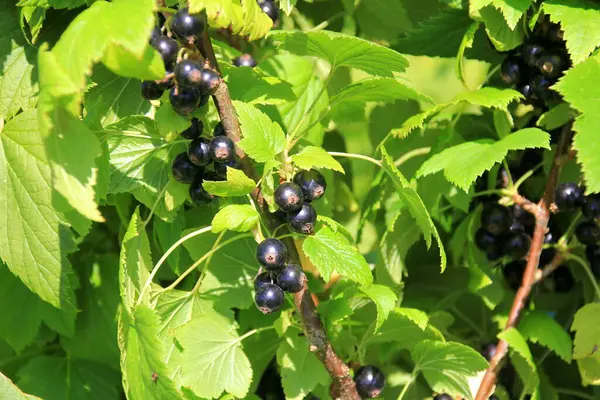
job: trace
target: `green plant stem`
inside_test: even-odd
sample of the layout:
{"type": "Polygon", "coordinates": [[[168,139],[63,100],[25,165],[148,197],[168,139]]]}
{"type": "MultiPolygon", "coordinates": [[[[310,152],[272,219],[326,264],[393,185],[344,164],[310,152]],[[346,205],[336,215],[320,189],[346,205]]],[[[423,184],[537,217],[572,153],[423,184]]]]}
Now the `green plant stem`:
{"type": "Polygon", "coordinates": [[[532,169],[528,171],[517,180],[514,184],[514,190],[518,190],[519,187],[530,177],[534,174],[536,170],[543,166],[543,162],[537,165],[532,169]]]}
{"type": "Polygon", "coordinates": [[[30,350],[30,351],[22,353],[0,360],[0,369],[4,368],[5,366],[18,361],[33,357],[49,352],[62,349],[62,346],[59,344],[54,344],[48,346],[30,350]]]}
{"type": "Polygon", "coordinates": [[[568,260],[572,260],[581,265],[588,277],[595,291],[596,301],[600,301],[600,288],[597,283],[595,277],[589,267],[587,263],[580,257],[574,254],[570,253],[564,253],[564,257],[568,260]]]}
{"type": "Polygon", "coordinates": [[[196,284],[192,290],[193,291],[190,292],[195,293],[200,290],[203,280],[208,270],[208,268],[214,254],[215,250],[221,241],[226,232],[227,231],[222,231],[219,235],[215,241],[212,248],[211,247],[210,255],[206,260],[200,276],[196,284]]]}
{"type": "Polygon", "coordinates": [[[398,398],[398,400],[403,400],[404,397],[408,391],[409,388],[415,379],[414,371],[412,376],[410,380],[407,381],[403,389],[398,398]]]}
{"type": "Polygon", "coordinates": [[[514,187],[514,184],[511,173],[510,172],[509,166],[506,160],[507,159],[503,159],[503,165],[505,169],[508,179],[509,183],[509,187],[512,188],[514,187]]]}
{"type": "Polygon", "coordinates": [[[169,184],[168,182],[162,189],[157,196],[157,198],[155,202],[150,210],[149,214],[146,219],[142,221],[142,225],[144,229],[145,228],[151,219],[153,215],[155,210],[162,198],[166,191],[169,184]]]}
{"type": "Polygon", "coordinates": [[[422,147],[410,151],[404,154],[395,161],[394,164],[397,168],[403,164],[409,160],[415,157],[429,154],[431,151],[431,147],[422,147]]]}
{"type": "Polygon", "coordinates": [[[265,331],[272,330],[276,328],[273,326],[264,326],[266,327],[257,328],[247,332],[243,335],[238,338],[235,342],[238,343],[243,341],[243,340],[252,336],[255,334],[265,331]]]}
{"type": "Polygon", "coordinates": [[[574,231],[576,227],[578,222],[582,215],[580,211],[579,211],[575,217],[572,220],[569,226],[563,235],[559,239],[557,243],[561,245],[561,247],[567,247],[567,244],[574,231]]]}
{"type": "Polygon", "coordinates": [[[275,237],[280,240],[286,238],[302,238],[302,235],[295,233],[287,233],[289,234],[280,235],[275,237]]]}
{"type": "Polygon", "coordinates": [[[597,398],[590,394],[585,393],[574,390],[568,389],[559,388],[555,388],[555,391],[559,394],[563,394],[572,396],[577,397],[583,399],[594,400],[598,399],[597,398]]]}
{"type": "Polygon", "coordinates": [[[381,161],[365,155],[357,154],[353,153],[335,152],[327,152],[332,156],[337,157],[341,157],[359,159],[370,162],[378,166],[381,166],[381,161]]]}
{"type": "Polygon", "coordinates": [[[177,12],[177,10],[175,9],[170,8],[166,7],[158,7],[156,11],[163,13],[166,13],[173,14],[177,12]]]}

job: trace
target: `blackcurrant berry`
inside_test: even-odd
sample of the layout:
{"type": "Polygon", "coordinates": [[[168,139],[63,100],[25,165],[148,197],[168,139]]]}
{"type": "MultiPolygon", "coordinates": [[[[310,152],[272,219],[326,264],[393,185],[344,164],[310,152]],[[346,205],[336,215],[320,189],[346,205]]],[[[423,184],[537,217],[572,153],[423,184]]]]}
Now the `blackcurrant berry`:
{"type": "Polygon", "coordinates": [[[201,137],[196,139],[191,142],[188,148],[188,156],[191,162],[196,165],[201,166],[206,166],[212,162],[209,151],[210,140],[201,137]]]}
{"type": "Polygon", "coordinates": [[[217,73],[211,69],[205,68],[201,70],[200,79],[198,83],[198,87],[203,95],[207,94],[211,95],[215,93],[220,84],[221,80],[217,73]]]}
{"type": "Polygon", "coordinates": [[[560,293],[564,293],[568,292],[574,287],[575,281],[573,276],[569,268],[564,266],[560,266],[552,273],[552,277],[554,282],[554,288],[555,292],[560,293]]]}
{"type": "Polygon", "coordinates": [[[198,118],[193,118],[191,121],[191,126],[180,134],[183,138],[189,140],[193,140],[197,138],[202,134],[203,128],[203,122],[197,119],[198,118]]]}
{"type": "Polygon", "coordinates": [[[494,343],[491,343],[484,345],[481,352],[482,356],[489,362],[493,358],[495,354],[497,349],[497,345],[494,343]]]}
{"type": "Polygon", "coordinates": [[[248,67],[252,68],[256,66],[257,64],[254,58],[249,54],[243,54],[233,60],[233,65],[237,67],[248,67]]]}
{"type": "Polygon", "coordinates": [[[189,8],[181,8],[174,15],[171,22],[171,29],[175,36],[188,43],[197,39],[202,35],[205,29],[205,20],[200,16],[189,15],[189,8]]]}
{"type": "Polygon", "coordinates": [[[495,235],[499,235],[508,230],[512,221],[512,214],[510,209],[501,205],[496,203],[492,203],[485,207],[484,208],[481,215],[481,226],[489,232],[495,235]]]}
{"type": "Polygon", "coordinates": [[[183,86],[188,86],[199,87],[202,77],[202,65],[198,62],[194,60],[183,60],[175,65],[174,72],[174,76],[176,81],[178,85],[183,86]]]}
{"type": "Polygon", "coordinates": [[[526,102],[530,102],[530,101],[535,99],[535,94],[532,85],[529,83],[525,83],[521,85],[518,85],[516,89],[524,96],[526,102]]]}
{"type": "Polygon", "coordinates": [[[261,8],[274,23],[278,20],[279,14],[279,10],[275,4],[272,0],[259,0],[259,5],[261,8]]]}
{"type": "Polygon", "coordinates": [[[259,290],[260,288],[266,284],[273,284],[274,282],[274,278],[272,274],[272,273],[267,271],[260,274],[255,277],[254,282],[254,287],[255,291],[259,290]]]}
{"type": "Polygon", "coordinates": [[[274,194],[274,200],[278,207],[282,210],[286,212],[295,212],[300,210],[304,202],[303,197],[303,193],[301,189],[297,184],[290,182],[286,182],[276,187],[274,194]]]}
{"type": "Polygon", "coordinates": [[[160,27],[156,26],[155,26],[151,32],[150,41],[151,44],[153,44],[162,34],[160,27]]]}
{"type": "Polygon", "coordinates": [[[520,259],[526,256],[529,251],[531,244],[531,237],[527,234],[523,232],[516,232],[510,234],[507,238],[503,248],[505,253],[511,257],[515,259],[520,259]]]}
{"type": "Polygon", "coordinates": [[[255,296],[255,302],[257,307],[262,313],[267,314],[277,311],[283,306],[284,300],[284,294],[281,288],[275,284],[269,283],[265,283],[256,291],[255,296]]]}
{"type": "Polygon", "coordinates": [[[484,251],[486,251],[492,247],[497,246],[498,242],[498,238],[483,228],[479,228],[475,234],[475,243],[478,248],[484,251]]]}
{"type": "Polygon", "coordinates": [[[595,219],[600,217],[600,194],[592,194],[585,197],[584,203],[582,207],[582,212],[585,217],[595,219]]]}
{"type": "Polygon", "coordinates": [[[499,400],[499,397],[494,394],[493,394],[487,399],[490,400],[499,400]]]}
{"type": "Polygon", "coordinates": [[[357,370],[354,379],[358,393],[363,398],[374,398],[380,395],[384,388],[386,380],[384,375],[380,369],[374,366],[369,365],[361,367],[357,370]]]}
{"type": "Polygon", "coordinates": [[[501,246],[499,245],[495,245],[486,250],[486,256],[489,261],[495,261],[503,257],[504,253],[501,246]]]}
{"type": "Polygon", "coordinates": [[[214,137],[221,136],[226,136],[226,133],[224,128],[222,122],[219,122],[215,127],[213,131],[213,135],[214,137]]]}
{"type": "Polygon", "coordinates": [[[512,208],[513,218],[518,221],[527,229],[533,228],[535,224],[535,217],[529,212],[525,210],[519,205],[514,205],[512,208]]]}
{"type": "Polygon", "coordinates": [[[236,156],[234,159],[226,163],[215,163],[214,166],[214,170],[217,175],[218,176],[224,179],[226,179],[227,175],[227,170],[228,168],[241,169],[241,165],[239,160],[236,156]]]}
{"type": "Polygon", "coordinates": [[[174,159],[172,163],[172,173],[174,178],[178,181],[182,183],[191,184],[199,170],[189,159],[187,153],[179,153],[174,159]]]}
{"type": "Polygon", "coordinates": [[[311,202],[319,199],[324,195],[327,185],[325,178],[319,171],[313,169],[309,170],[303,170],[295,174],[292,181],[299,186],[303,193],[305,202],[311,202]]]}
{"type": "Polygon", "coordinates": [[[215,196],[211,194],[204,189],[203,184],[202,176],[199,174],[194,180],[194,182],[190,185],[189,192],[191,200],[197,205],[205,205],[211,203],[215,198],[215,196]]]}
{"type": "Polygon", "coordinates": [[[576,227],[575,234],[580,243],[588,246],[597,244],[600,240],[600,229],[597,224],[594,220],[590,220],[581,223],[576,227]]]}
{"type": "Polygon", "coordinates": [[[270,270],[281,268],[287,262],[287,248],[283,242],[274,238],[268,238],[261,242],[258,246],[256,253],[257,260],[261,265],[270,270]]]}
{"type": "Polygon", "coordinates": [[[516,291],[521,285],[526,264],[524,260],[518,260],[506,264],[503,268],[503,274],[508,285],[512,290],[516,291]]]}
{"type": "Polygon", "coordinates": [[[288,213],[287,217],[289,226],[295,231],[299,233],[308,234],[312,234],[314,230],[314,226],[317,218],[317,214],[314,208],[310,204],[304,203],[300,211],[293,213],[288,213]]]}
{"type": "Polygon", "coordinates": [[[212,159],[216,162],[222,163],[226,163],[234,159],[235,155],[235,148],[234,144],[232,140],[225,136],[219,136],[213,138],[210,143],[209,152],[212,159]]]}
{"type": "Polygon", "coordinates": [[[443,393],[445,394],[439,394],[435,396],[434,396],[433,400],[454,400],[450,395],[443,393]]]}
{"type": "Polygon", "coordinates": [[[196,88],[188,87],[173,87],[170,92],[169,98],[174,110],[178,113],[182,115],[188,115],[194,111],[197,107],[199,103],[200,99],[200,92],[196,88]]]}
{"type": "Polygon", "coordinates": [[[554,82],[548,78],[542,75],[536,75],[531,82],[531,86],[536,97],[543,100],[547,100],[553,96],[553,93],[550,88],[554,82]]]}
{"type": "Polygon", "coordinates": [[[304,286],[306,278],[305,274],[299,266],[294,264],[287,264],[277,275],[277,285],[283,290],[291,293],[295,293],[300,291],[304,286]]]}
{"type": "Polygon", "coordinates": [[[164,92],[159,86],[158,84],[153,81],[143,81],[141,85],[141,89],[142,95],[145,99],[150,100],[156,100],[160,98],[164,92]]]}
{"type": "Polygon", "coordinates": [[[596,245],[586,247],[585,253],[588,260],[590,264],[591,269],[593,273],[596,277],[600,277],[600,246],[596,245]]]}
{"type": "Polygon", "coordinates": [[[541,73],[545,76],[551,78],[556,78],[561,75],[565,68],[565,63],[564,59],[561,55],[549,53],[544,53],[538,61],[538,67],[541,73]]]}
{"type": "Polygon", "coordinates": [[[159,52],[166,66],[174,62],[177,58],[178,53],[179,49],[177,42],[167,36],[162,35],[153,40],[152,46],[159,52]]]}
{"type": "Polygon", "coordinates": [[[523,68],[521,60],[513,56],[510,56],[505,59],[501,65],[500,72],[502,80],[506,83],[510,85],[518,85],[521,79],[523,68]]]}
{"type": "Polygon", "coordinates": [[[536,67],[540,58],[545,51],[544,47],[538,44],[534,43],[525,43],[521,48],[521,53],[524,60],[525,64],[531,67],[536,67]]]}
{"type": "Polygon", "coordinates": [[[559,24],[551,23],[548,28],[546,36],[546,38],[549,42],[554,43],[558,43],[563,42],[564,38],[564,33],[559,24]]]}
{"type": "Polygon", "coordinates": [[[560,211],[566,211],[574,209],[583,205],[584,201],[584,190],[575,183],[570,182],[568,183],[564,183],[558,186],[555,191],[554,196],[555,196],[554,200],[556,205],[560,211]]]}

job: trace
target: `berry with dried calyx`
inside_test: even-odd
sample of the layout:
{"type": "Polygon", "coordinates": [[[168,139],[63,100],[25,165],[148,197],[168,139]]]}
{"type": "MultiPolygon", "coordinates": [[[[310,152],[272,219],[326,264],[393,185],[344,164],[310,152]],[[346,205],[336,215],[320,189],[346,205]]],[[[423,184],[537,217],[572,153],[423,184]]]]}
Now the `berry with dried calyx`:
{"type": "Polygon", "coordinates": [[[367,365],[358,369],[354,377],[354,382],[355,382],[357,391],[362,398],[374,398],[379,396],[384,389],[386,381],[385,376],[379,368],[371,365],[367,365]]]}
{"type": "Polygon", "coordinates": [[[300,187],[296,184],[291,182],[285,182],[277,187],[274,192],[274,200],[278,207],[282,210],[286,212],[294,212],[299,211],[302,207],[304,200],[303,192],[300,187]]]}
{"type": "Polygon", "coordinates": [[[179,182],[188,184],[192,183],[198,172],[199,168],[190,161],[186,152],[177,155],[174,159],[172,163],[172,173],[174,178],[179,182]]]}
{"type": "Polygon", "coordinates": [[[296,232],[304,234],[312,234],[314,231],[314,227],[317,218],[317,214],[313,207],[309,203],[304,203],[302,207],[298,212],[292,213],[287,213],[287,218],[289,226],[296,232]]]}
{"type": "Polygon", "coordinates": [[[319,199],[324,195],[327,185],[325,178],[319,171],[312,169],[308,170],[303,170],[295,174],[292,181],[299,186],[303,193],[305,202],[311,202],[319,199]]]}
{"type": "Polygon", "coordinates": [[[281,271],[277,275],[277,285],[283,290],[287,292],[294,293],[299,292],[304,286],[306,278],[305,274],[299,266],[295,264],[289,264],[284,266],[281,271]]]}
{"type": "Polygon", "coordinates": [[[233,60],[233,65],[237,67],[248,67],[252,68],[256,66],[257,64],[254,58],[249,54],[242,54],[233,60]]]}
{"type": "Polygon", "coordinates": [[[268,238],[261,242],[257,247],[256,256],[257,260],[261,265],[270,270],[279,269],[286,263],[288,254],[285,244],[280,240],[273,238],[268,238]]]}
{"type": "Polygon", "coordinates": [[[191,126],[187,129],[180,133],[180,137],[181,136],[185,139],[189,140],[193,140],[199,137],[202,133],[203,129],[203,125],[202,121],[198,120],[197,118],[193,118],[191,121],[191,126]]]}
{"type": "Polygon", "coordinates": [[[275,284],[269,283],[264,283],[260,288],[256,290],[255,297],[255,302],[257,307],[262,313],[267,314],[278,311],[283,306],[284,300],[284,294],[281,288],[275,284]]]}

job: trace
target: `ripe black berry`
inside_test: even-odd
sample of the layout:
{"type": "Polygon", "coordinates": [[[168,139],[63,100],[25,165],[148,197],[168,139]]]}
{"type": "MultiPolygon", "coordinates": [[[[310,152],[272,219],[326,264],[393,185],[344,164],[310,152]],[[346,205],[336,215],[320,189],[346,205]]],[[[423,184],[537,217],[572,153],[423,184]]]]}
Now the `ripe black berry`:
{"type": "Polygon", "coordinates": [[[202,94],[214,94],[220,84],[221,80],[215,70],[205,68],[201,70],[200,79],[198,83],[198,87],[202,94]]]}
{"type": "Polygon", "coordinates": [[[162,34],[160,27],[156,26],[155,26],[151,32],[150,41],[151,44],[153,44],[162,34]]]}
{"type": "Polygon", "coordinates": [[[529,83],[525,83],[516,87],[517,91],[518,91],[525,97],[525,101],[528,102],[534,99],[535,97],[534,91],[532,85],[529,83]]]}
{"type": "Polygon", "coordinates": [[[518,260],[506,264],[503,268],[503,274],[508,285],[512,290],[516,291],[520,287],[525,269],[526,263],[522,260],[518,260]]]}
{"type": "Polygon", "coordinates": [[[533,43],[527,43],[522,46],[521,51],[522,56],[525,62],[525,64],[531,67],[536,67],[540,58],[545,50],[541,45],[533,43]]]}
{"type": "Polygon", "coordinates": [[[297,184],[290,182],[286,182],[276,187],[274,194],[274,200],[278,207],[282,210],[286,212],[295,212],[300,210],[304,202],[303,197],[303,193],[301,189],[297,184]]]}
{"type": "Polygon", "coordinates": [[[357,370],[354,379],[358,393],[363,398],[374,398],[379,396],[383,390],[386,382],[385,377],[381,370],[374,366],[369,365],[361,367],[357,370]]]}
{"type": "Polygon", "coordinates": [[[558,43],[563,42],[564,38],[564,33],[561,28],[560,24],[551,23],[548,28],[546,36],[546,38],[549,42],[554,43],[558,43]]]}
{"type": "Polygon", "coordinates": [[[554,93],[550,90],[550,86],[555,82],[542,75],[538,75],[533,78],[531,85],[535,96],[540,99],[546,100],[552,97],[554,93]]]}
{"type": "Polygon", "coordinates": [[[510,85],[515,85],[519,83],[521,79],[523,68],[521,60],[513,56],[508,56],[503,62],[501,66],[500,72],[502,80],[506,83],[510,85]]]}
{"type": "Polygon", "coordinates": [[[237,67],[248,67],[252,68],[256,66],[257,64],[253,57],[249,54],[243,54],[233,60],[233,65],[237,67]]]}
{"type": "Polygon", "coordinates": [[[287,260],[287,248],[283,242],[274,238],[268,238],[261,242],[258,246],[256,253],[257,260],[261,265],[270,270],[281,268],[287,260]]]}
{"type": "Polygon", "coordinates": [[[284,302],[284,294],[281,288],[275,284],[269,283],[265,283],[256,291],[255,296],[255,302],[257,307],[262,313],[267,314],[277,311],[281,308],[284,302]]]}
{"type": "Polygon", "coordinates": [[[492,247],[497,246],[498,242],[498,238],[483,228],[479,228],[475,234],[475,243],[478,248],[484,251],[486,251],[492,247]]]}
{"type": "Polygon", "coordinates": [[[571,182],[569,183],[563,183],[557,187],[554,194],[555,196],[554,200],[556,205],[560,211],[566,211],[574,209],[580,206],[584,203],[584,190],[575,183],[571,182]]]}
{"type": "Polygon", "coordinates": [[[178,85],[183,86],[191,86],[198,87],[201,81],[202,77],[202,65],[198,62],[194,60],[183,60],[176,64],[174,69],[175,79],[178,85]]]}
{"type": "Polygon", "coordinates": [[[222,163],[226,163],[234,159],[235,155],[235,149],[234,144],[232,140],[225,136],[219,136],[213,138],[210,143],[209,152],[212,159],[216,162],[222,163]]]}
{"type": "Polygon", "coordinates": [[[301,268],[297,265],[293,264],[288,264],[278,273],[277,278],[277,283],[280,288],[285,291],[293,293],[299,292],[304,286],[304,283],[306,278],[304,273],[301,268]]]}
{"type": "Polygon", "coordinates": [[[227,168],[241,169],[241,166],[239,160],[236,156],[234,159],[226,163],[215,163],[214,166],[214,170],[217,176],[222,177],[220,178],[226,179],[227,175],[227,168]]]}
{"type": "Polygon", "coordinates": [[[309,203],[304,203],[300,211],[293,213],[289,213],[287,216],[289,226],[295,231],[299,233],[308,234],[312,234],[314,230],[314,226],[317,218],[317,214],[313,207],[309,203]]]}
{"type": "Polygon", "coordinates": [[[555,78],[561,75],[565,68],[565,63],[564,59],[561,55],[549,53],[546,53],[542,55],[538,61],[538,67],[541,73],[545,76],[551,78],[555,78]]]}
{"type": "Polygon", "coordinates": [[[505,253],[515,259],[520,259],[526,256],[529,251],[531,244],[531,237],[527,234],[523,232],[516,232],[510,234],[507,238],[503,248],[505,253]]]}
{"type": "Polygon", "coordinates": [[[490,343],[485,345],[484,345],[482,350],[481,353],[484,358],[489,362],[493,358],[495,354],[497,349],[497,345],[494,343],[490,343]]]}
{"type": "Polygon", "coordinates": [[[586,247],[585,253],[588,260],[590,264],[591,269],[593,273],[596,277],[600,277],[600,246],[593,245],[586,247]]]}
{"type": "Polygon", "coordinates": [[[600,217],[600,194],[592,194],[585,197],[584,203],[582,207],[582,212],[585,217],[595,219],[600,217]]]}
{"type": "Polygon", "coordinates": [[[202,184],[203,182],[201,174],[198,174],[194,180],[194,182],[190,185],[189,192],[191,200],[197,205],[205,205],[211,203],[215,198],[215,196],[211,194],[204,189],[202,184]]]}
{"type": "Polygon", "coordinates": [[[264,12],[265,12],[274,23],[278,20],[279,14],[279,10],[275,4],[272,0],[261,0],[260,2],[259,0],[259,5],[263,11],[264,12]]]}
{"type": "Polygon", "coordinates": [[[481,226],[494,235],[499,235],[508,230],[512,222],[512,214],[510,209],[501,205],[493,202],[483,209],[481,216],[481,226]]]}
{"type": "Polygon", "coordinates": [[[186,153],[179,153],[174,159],[172,163],[172,173],[174,178],[178,181],[182,183],[191,184],[193,181],[199,169],[190,161],[186,153]]]}
{"type": "Polygon", "coordinates": [[[504,254],[502,247],[500,245],[496,245],[491,247],[486,251],[486,256],[489,261],[495,261],[501,258],[504,254]]]}
{"type": "Polygon", "coordinates": [[[143,81],[141,85],[141,89],[142,95],[145,99],[150,100],[156,100],[160,98],[164,92],[159,86],[158,84],[153,81],[143,81]]]}
{"type": "Polygon", "coordinates": [[[213,131],[213,135],[214,137],[221,136],[226,136],[226,133],[224,128],[222,122],[219,122],[215,127],[213,131]]]}
{"type": "Polygon", "coordinates": [[[554,282],[554,288],[555,292],[560,293],[565,293],[570,291],[573,287],[575,283],[575,280],[568,267],[560,266],[552,273],[552,277],[554,282]]]}
{"type": "Polygon", "coordinates": [[[190,42],[200,37],[204,31],[205,27],[205,22],[203,18],[199,16],[197,17],[189,14],[188,8],[180,8],[175,14],[171,22],[171,30],[177,37],[186,42],[190,42]]]}
{"type": "Polygon", "coordinates": [[[191,126],[180,134],[184,139],[193,140],[197,138],[202,134],[203,128],[203,122],[197,119],[198,118],[193,118],[191,121],[191,126]]]}
{"type": "Polygon", "coordinates": [[[169,98],[174,110],[178,113],[182,115],[188,115],[194,111],[197,107],[199,103],[200,99],[200,93],[197,89],[190,87],[173,87],[170,92],[169,98]]]}
{"type": "Polygon", "coordinates": [[[152,46],[158,51],[166,65],[173,63],[177,58],[179,48],[175,40],[163,35],[158,37],[152,41],[152,46]]]}
{"type": "Polygon", "coordinates": [[[210,142],[208,139],[200,137],[196,139],[191,142],[188,148],[188,156],[191,162],[196,165],[201,166],[206,166],[212,162],[209,152],[209,146],[210,142]]]}
{"type": "Polygon", "coordinates": [[[575,232],[576,236],[580,243],[587,245],[593,245],[597,244],[600,240],[600,229],[595,221],[591,220],[580,223],[576,228],[575,232]]]}
{"type": "Polygon", "coordinates": [[[434,397],[433,400],[454,400],[450,395],[443,393],[445,394],[439,394],[434,397]]]}
{"type": "Polygon", "coordinates": [[[257,276],[256,277],[254,281],[254,287],[255,291],[259,290],[260,288],[266,284],[273,284],[274,280],[273,276],[271,272],[267,271],[262,273],[257,276]]]}
{"type": "Polygon", "coordinates": [[[533,228],[535,224],[535,217],[529,212],[525,210],[519,205],[514,205],[512,208],[513,218],[521,223],[526,229],[533,228]]]}
{"type": "Polygon", "coordinates": [[[303,193],[305,202],[311,202],[319,199],[324,195],[327,185],[325,178],[319,171],[313,169],[309,170],[303,170],[295,174],[292,181],[299,186],[303,193]]]}

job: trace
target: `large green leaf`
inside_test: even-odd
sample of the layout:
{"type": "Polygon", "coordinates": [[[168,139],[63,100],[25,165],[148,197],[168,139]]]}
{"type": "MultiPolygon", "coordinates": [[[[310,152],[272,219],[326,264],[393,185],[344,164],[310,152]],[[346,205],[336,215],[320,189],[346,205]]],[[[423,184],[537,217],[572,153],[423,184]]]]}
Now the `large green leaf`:
{"type": "Polygon", "coordinates": [[[571,362],[572,354],[572,341],[567,331],[553,318],[545,313],[537,311],[532,311],[522,317],[518,328],[522,335],[529,341],[543,345],[553,351],[569,364],[571,362]]]}
{"type": "Polygon", "coordinates": [[[1,373],[0,374],[0,398],[6,399],[17,400],[35,400],[40,398],[35,396],[26,394],[21,391],[11,380],[1,373]]]}
{"type": "Polygon", "coordinates": [[[370,286],[360,288],[360,291],[368,297],[375,303],[377,311],[375,330],[379,329],[388,317],[391,311],[396,307],[398,299],[396,294],[388,287],[383,285],[374,284],[370,286]]]}
{"type": "Polygon", "coordinates": [[[256,209],[251,205],[228,205],[220,210],[213,219],[212,224],[212,231],[216,233],[226,230],[230,230],[240,232],[244,232],[249,231],[256,226],[259,220],[259,215],[256,209]]]}
{"type": "Polygon", "coordinates": [[[426,340],[443,340],[443,337],[428,327],[427,315],[425,315],[423,320],[422,316],[415,317],[413,312],[408,312],[404,309],[397,308],[390,313],[388,318],[378,331],[374,332],[372,336],[365,337],[363,340],[363,345],[374,343],[393,343],[395,347],[408,349],[411,350],[416,344],[426,340]]]}
{"type": "Polygon", "coordinates": [[[257,162],[266,162],[274,159],[276,155],[282,152],[285,146],[285,136],[280,126],[266,115],[255,107],[251,105],[236,101],[234,104],[240,122],[243,138],[238,145],[245,153],[257,162]]]}
{"type": "Polygon", "coordinates": [[[266,75],[263,71],[257,68],[249,68],[231,67],[226,64],[222,64],[223,79],[227,82],[231,98],[244,103],[253,104],[283,104],[295,100],[296,96],[294,93],[292,85],[276,77],[266,75]]]}
{"type": "Polygon", "coordinates": [[[339,172],[344,173],[343,166],[321,147],[313,146],[307,146],[298,153],[291,156],[292,161],[299,169],[308,170],[312,168],[322,168],[331,169],[339,172]]]}
{"type": "Polygon", "coordinates": [[[514,30],[522,16],[523,16],[531,4],[531,0],[479,0],[470,2],[470,11],[473,13],[486,6],[491,5],[502,13],[510,29],[514,30]]]}
{"type": "Polygon", "coordinates": [[[203,186],[208,192],[221,197],[231,197],[244,196],[251,193],[255,189],[256,184],[253,180],[246,176],[244,172],[233,168],[227,168],[227,181],[209,181],[207,180],[203,182],[203,186]]]}
{"type": "Polygon", "coordinates": [[[514,19],[512,14],[510,19],[505,19],[505,15],[499,10],[491,6],[487,6],[480,10],[480,15],[485,25],[486,31],[492,43],[493,43],[497,50],[504,52],[515,48],[522,43],[524,36],[523,30],[521,24],[518,24],[519,18],[512,28],[509,24],[512,24],[514,19]]]}
{"type": "Polygon", "coordinates": [[[579,309],[575,315],[571,328],[572,331],[575,331],[573,358],[579,359],[591,356],[595,354],[597,356],[600,345],[600,304],[596,303],[590,303],[579,309]]]}

